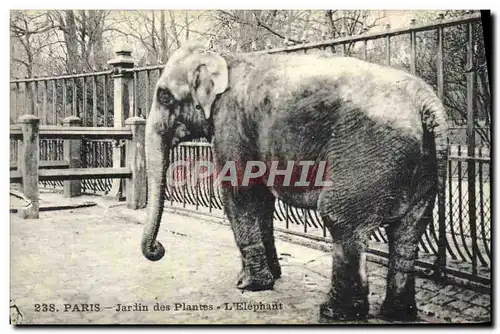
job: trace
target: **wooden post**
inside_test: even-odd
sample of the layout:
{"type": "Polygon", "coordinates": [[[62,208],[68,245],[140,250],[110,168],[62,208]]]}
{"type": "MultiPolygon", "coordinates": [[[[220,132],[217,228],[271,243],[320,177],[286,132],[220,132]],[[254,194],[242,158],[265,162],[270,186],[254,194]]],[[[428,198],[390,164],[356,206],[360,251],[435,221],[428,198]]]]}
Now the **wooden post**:
{"type": "Polygon", "coordinates": [[[127,142],[127,157],[128,165],[132,172],[131,178],[127,184],[126,190],[126,194],[127,207],[133,209],[138,209],[146,207],[147,197],[146,177],[145,142],[145,127],[146,121],[140,117],[130,117],[125,122],[126,126],[131,129],[132,135],[132,139],[127,142]]]}
{"type": "MultiPolygon", "coordinates": [[[[133,72],[123,72],[122,69],[134,68],[134,61],[132,57],[130,48],[127,45],[123,44],[116,49],[116,58],[107,62],[112,66],[115,74],[113,75],[114,83],[114,127],[119,128],[124,127],[125,120],[131,115],[131,111],[134,110],[134,97],[133,72]]],[[[118,142],[113,149],[113,168],[117,168],[124,167],[124,148],[118,142]]],[[[122,200],[125,186],[124,179],[114,179],[111,190],[108,196],[122,200]]]]}
{"type": "Polygon", "coordinates": [[[18,168],[21,174],[22,178],[21,190],[25,196],[30,202],[26,207],[19,210],[20,216],[24,219],[35,219],[39,218],[39,195],[38,176],[39,154],[39,129],[40,119],[33,115],[24,115],[19,118],[18,123],[20,124],[23,136],[20,146],[18,158],[18,168]]]}
{"type": "MultiPolygon", "coordinates": [[[[69,168],[82,168],[81,155],[81,139],[65,139],[64,142],[64,159],[68,162],[69,168]]],[[[81,180],[65,180],[63,184],[63,191],[64,197],[68,198],[82,195],[81,194],[81,180]]],[[[81,119],[75,116],[68,116],[63,121],[63,125],[66,127],[73,127],[81,125],[81,119]]]]}

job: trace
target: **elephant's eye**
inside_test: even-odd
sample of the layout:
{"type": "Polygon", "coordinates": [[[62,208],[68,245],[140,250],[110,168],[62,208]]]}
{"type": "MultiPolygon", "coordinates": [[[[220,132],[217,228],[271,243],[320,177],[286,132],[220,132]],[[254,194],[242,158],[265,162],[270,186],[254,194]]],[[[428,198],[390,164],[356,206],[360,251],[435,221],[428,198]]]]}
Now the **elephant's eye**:
{"type": "Polygon", "coordinates": [[[168,88],[158,88],[157,95],[157,99],[160,104],[164,106],[168,106],[175,102],[174,99],[173,95],[170,92],[168,88]]]}

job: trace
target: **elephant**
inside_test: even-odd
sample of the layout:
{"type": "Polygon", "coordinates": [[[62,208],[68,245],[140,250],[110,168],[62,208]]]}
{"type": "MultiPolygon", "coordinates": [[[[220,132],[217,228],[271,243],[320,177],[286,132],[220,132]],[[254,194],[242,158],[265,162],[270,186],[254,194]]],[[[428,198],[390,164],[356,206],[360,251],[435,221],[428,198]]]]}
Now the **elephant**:
{"type": "Polygon", "coordinates": [[[389,257],[386,293],[380,312],[383,318],[408,321],[416,318],[414,265],[418,255],[418,240],[432,218],[433,208],[437,198],[440,218],[444,217],[446,166],[448,155],[446,139],[446,113],[441,101],[432,88],[421,79],[407,72],[349,57],[288,54],[221,54],[203,47],[203,43],[189,43],[175,51],[167,62],[155,88],[151,110],[146,123],[146,164],[148,180],[147,220],[142,237],[142,253],[149,260],[156,261],[164,257],[165,249],[157,239],[165,198],[166,174],[169,164],[169,151],[181,142],[204,137],[213,143],[215,164],[220,167],[229,161],[236,161],[240,164],[250,161],[327,161],[326,177],[329,182],[326,187],[311,187],[296,191],[290,186],[265,184],[265,178],[248,186],[221,187],[223,203],[242,261],[242,268],[236,282],[239,289],[253,291],[273,289],[281,274],[273,230],[273,215],[276,197],[289,205],[318,211],[332,238],[332,271],[331,286],[325,302],[319,307],[321,317],[338,320],[366,319],[369,311],[366,255],[365,251],[369,232],[381,225],[386,227],[389,244],[389,257]]]}

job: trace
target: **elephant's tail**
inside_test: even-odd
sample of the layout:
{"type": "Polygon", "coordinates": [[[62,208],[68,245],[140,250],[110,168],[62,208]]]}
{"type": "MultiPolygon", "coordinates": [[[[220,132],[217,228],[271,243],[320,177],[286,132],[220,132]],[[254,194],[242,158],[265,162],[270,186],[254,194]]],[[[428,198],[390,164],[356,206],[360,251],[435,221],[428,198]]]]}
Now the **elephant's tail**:
{"type": "Polygon", "coordinates": [[[438,207],[439,221],[445,221],[445,201],[447,170],[448,157],[449,151],[447,137],[448,127],[446,111],[442,102],[429,85],[422,83],[418,90],[417,88],[420,109],[424,131],[428,135],[430,140],[434,141],[436,157],[437,181],[437,191],[438,207]]]}

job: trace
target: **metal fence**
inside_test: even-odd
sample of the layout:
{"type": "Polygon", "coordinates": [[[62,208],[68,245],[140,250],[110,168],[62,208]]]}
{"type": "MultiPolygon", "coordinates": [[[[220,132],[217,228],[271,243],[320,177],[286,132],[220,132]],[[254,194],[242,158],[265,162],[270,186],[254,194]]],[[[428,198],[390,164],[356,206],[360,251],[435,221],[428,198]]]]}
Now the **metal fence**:
{"type": "MultiPolygon", "coordinates": [[[[446,88],[445,45],[447,30],[462,27],[466,42],[462,47],[467,59],[463,77],[466,88],[464,99],[464,118],[452,124],[449,131],[450,156],[448,166],[448,179],[446,192],[447,210],[446,221],[441,223],[445,228],[440,228],[436,206],[434,223],[429,225],[420,243],[420,265],[441,274],[446,272],[467,280],[486,285],[490,285],[491,251],[491,167],[490,154],[491,132],[490,123],[484,121],[484,115],[489,115],[490,110],[477,110],[484,104],[477,103],[477,86],[476,75],[479,69],[474,58],[477,40],[474,35],[481,23],[479,14],[473,14],[449,20],[440,19],[432,24],[416,25],[413,19],[409,28],[370,33],[317,43],[303,44],[279,49],[265,50],[256,53],[315,53],[348,55],[403,68],[417,75],[421,74],[423,65],[418,52],[419,34],[435,33],[436,41],[433,77],[424,78],[435,88],[441,99],[449,98],[446,88]],[[402,65],[395,62],[392,41],[397,39],[408,44],[408,62],[402,65]],[[371,59],[373,52],[377,57],[371,59]]],[[[86,126],[123,126],[119,119],[131,116],[147,117],[151,105],[154,86],[162,71],[163,65],[136,67],[130,66],[130,51],[118,51],[116,57],[123,60],[112,63],[114,69],[99,72],[48,77],[11,80],[11,122],[24,113],[34,113],[42,118],[42,124],[60,124],[64,117],[74,115],[80,117],[86,126]]],[[[194,210],[206,210],[210,213],[223,208],[218,188],[214,187],[213,181],[209,178],[195,184],[189,183],[180,188],[172,187],[167,188],[167,198],[171,205],[181,205],[194,210]]],[[[277,200],[275,215],[276,222],[287,231],[317,240],[329,241],[325,227],[316,211],[299,209],[277,200]]],[[[86,167],[100,167],[119,166],[116,156],[119,152],[120,143],[107,140],[94,141],[84,140],[82,155],[86,167]]],[[[211,144],[203,142],[182,143],[172,153],[171,161],[178,159],[193,161],[197,159],[212,159],[211,144]]],[[[48,140],[41,143],[40,160],[62,160],[62,145],[60,141],[48,140]]],[[[370,251],[387,257],[387,239],[383,227],[371,233],[370,251]]],[[[107,193],[114,187],[111,180],[85,180],[84,185],[86,192],[107,193]]],[[[16,160],[16,149],[11,141],[11,162],[16,160]]],[[[60,187],[58,183],[46,183],[45,186],[60,187]]]]}
{"type": "MultiPolygon", "coordinates": [[[[10,120],[12,124],[22,114],[33,114],[41,118],[41,125],[63,125],[64,117],[75,116],[82,118],[82,126],[105,127],[113,124],[113,101],[113,87],[112,70],[96,72],[46,77],[18,79],[11,80],[11,101],[10,120]]],[[[87,139],[82,146],[82,155],[86,167],[110,167],[111,147],[111,141],[98,141],[87,139]]],[[[56,161],[63,162],[63,141],[59,139],[42,139],[40,143],[40,161],[56,161]]],[[[111,180],[82,180],[83,192],[104,192],[109,191],[111,180]]],[[[62,181],[42,181],[41,185],[47,188],[62,189],[62,181]]],[[[15,140],[11,140],[11,162],[16,161],[17,157],[17,148],[15,140]]]]}

